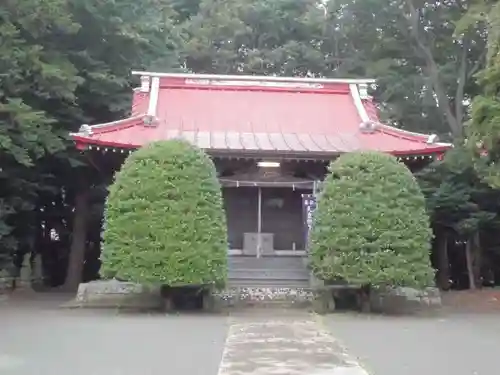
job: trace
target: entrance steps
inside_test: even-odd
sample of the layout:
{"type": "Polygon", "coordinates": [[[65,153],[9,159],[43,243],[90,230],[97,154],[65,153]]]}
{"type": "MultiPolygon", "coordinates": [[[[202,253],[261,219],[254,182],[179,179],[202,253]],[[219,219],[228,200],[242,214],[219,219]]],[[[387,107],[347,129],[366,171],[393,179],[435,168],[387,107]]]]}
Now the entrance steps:
{"type": "Polygon", "coordinates": [[[303,256],[262,256],[258,258],[254,256],[233,255],[228,257],[229,269],[242,267],[247,268],[257,268],[280,269],[301,269],[306,270],[307,259],[303,256]]]}
{"type": "Polygon", "coordinates": [[[305,288],[309,286],[309,271],[306,265],[306,260],[304,257],[288,256],[267,256],[258,258],[245,256],[230,256],[228,260],[228,287],[294,287],[305,288]]]}
{"type": "Polygon", "coordinates": [[[223,307],[270,307],[274,308],[307,307],[311,305],[313,294],[309,287],[310,276],[305,257],[295,256],[264,256],[259,258],[246,256],[230,256],[228,263],[228,287],[220,297],[223,307]]]}

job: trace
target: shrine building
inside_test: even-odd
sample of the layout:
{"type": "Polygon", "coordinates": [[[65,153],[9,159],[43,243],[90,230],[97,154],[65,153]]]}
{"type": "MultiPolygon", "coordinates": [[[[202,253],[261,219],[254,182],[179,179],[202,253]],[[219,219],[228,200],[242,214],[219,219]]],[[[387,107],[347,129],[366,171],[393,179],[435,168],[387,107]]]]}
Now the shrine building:
{"type": "Polygon", "coordinates": [[[141,85],[134,90],[130,116],[114,122],[81,126],[79,132],[71,134],[75,144],[104,175],[111,176],[119,169],[127,154],[151,142],[176,138],[185,139],[208,153],[214,161],[222,187],[228,226],[229,284],[240,286],[308,286],[309,274],[305,265],[306,255],[307,215],[303,198],[312,195],[325,176],[328,163],[343,153],[364,150],[380,151],[394,155],[412,170],[418,170],[450,148],[450,144],[440,143],[436,136],[405,131],[382,123],[379,119],[376,105],[368,93],[369,86],[375,81],[367,79],[339,79],[301,78],[133,72],[141,77],[141,85]]]}

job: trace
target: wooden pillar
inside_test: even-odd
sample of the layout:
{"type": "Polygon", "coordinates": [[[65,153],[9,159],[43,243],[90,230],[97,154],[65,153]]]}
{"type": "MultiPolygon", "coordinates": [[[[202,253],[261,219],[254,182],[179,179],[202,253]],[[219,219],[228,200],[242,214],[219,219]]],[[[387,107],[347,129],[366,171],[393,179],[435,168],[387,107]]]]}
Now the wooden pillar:
{"type": "Polygon", "coordinates": [[[63,288],[68,291],[76,291],[81,281],[85,257],[89,210],[89,200],[90,190],[88,185],[84,184],[80,191],[77,194],[75,198],[75,207],[72,232],[72,237],[67,272],[65,282],[63,288]]]}
{"type": "Polygon", "coordinates": [[[262,233],[262,191],[260,185],[258,188],[257,186],[258,192],[258,206],[257,227],[257,245],[256,254],[257,258],[260,258],[262,250],[261,248],[262,246],[261,231],[262,233]]]}

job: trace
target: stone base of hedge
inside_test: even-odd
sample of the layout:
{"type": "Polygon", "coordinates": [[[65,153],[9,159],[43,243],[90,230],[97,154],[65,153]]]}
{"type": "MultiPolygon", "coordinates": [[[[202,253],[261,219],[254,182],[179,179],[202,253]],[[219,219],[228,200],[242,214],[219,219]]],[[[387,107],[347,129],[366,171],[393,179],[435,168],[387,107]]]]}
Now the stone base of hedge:
{"type": "Polygon", "coordinates": [[[409,314],[432,313],[439,312],[442,306],[440,291],[436,288],[428,288],[421,290],[405,287],[399,287],[397,288],[384,288],[372,290],[370,294],[370,303],[371,311],[379,313],[390,314],[409,314]]]}
{"type": "Polygon", "coordinates": [[[435,313],[440,311],[442,307],[440,293],[437,288],[428,288],[421,290],[406,287],[390,288],[372,288],[367,299],[361,298],[360,288],[341,286],[317,288],[315,291],[314,308],[317,313],[330,313],[335,311],[337,307],[337,301],[349,294],[355,296],[355,302],[350,309],[360,311],[387,314],[402,314],[406,315],[428,313],[435,313]]]}
{"type": "Polygon", "coordinates": [[[160,288],[151,288],[141,285],[133,283],[113,280],[107,281],[95,281],[80,284],[74,301],[66,304],[62,307],[77,308],[117,308],[137,310],[159,310],[163,308],[164,303],[160,292],[160,288]]]}
{"type": "Polygon", "coordinates": [[[12,289],[12,286],[13,278],[10,274],[10,273],[5,270],[0,270],[0,293],[5,292],[12,289]]]}
{"type": "Polygon", "coordinates": [[[116,280],[108,280],[106,281],[95,281],[80,284],[77,294],[74,300],[62,306],[68,308],[114,308],[126,310],[143,311],[148,311],[155,310],[168,312],[178,308],[175,304],[175,296],[183,293],[187,296],[193,298],[201,293],[202,303],[202,310],[207,311],[214,311],[218,309],[217,299],[212,294],[209,288],[197,286],[190,286],[174,288],[157,286],[158,287],[151,287],[129,282],[124,282],[116,280]]]}
{"type": "MultiPolygon", "coordinates": [[[[345,289],[323,287],[314,289],[302,288],[260,287],[239,287],[229,288],[221,292],[215,292],[208,288],[197,287],[202,294],[202,311],[216,312],[231,308],[258,307],[281,307],[312,308],[319,313],[328,313],[336,310],[336,301],[346,293],[352,294],[357,292],[355,288],[345,289]]],[[[175,309],[173,295],[180,292],[193,293],[196,287],[172,288],[148,287],[128,282],[122,282],[115,280],[108,281],[94,281],[80,285],[75,300],[69,303],[64,307],[99,308],[115,308],[131,310],[160,310],[167,311],[175,309]]],[[[432,288],[419,291],[411,288],[388,288],[384,289],[372,289],[368,300],[370,312],[390,314],[410,314],[439,311],[441,307],[441,301],[439,290],[432,288]]]]}

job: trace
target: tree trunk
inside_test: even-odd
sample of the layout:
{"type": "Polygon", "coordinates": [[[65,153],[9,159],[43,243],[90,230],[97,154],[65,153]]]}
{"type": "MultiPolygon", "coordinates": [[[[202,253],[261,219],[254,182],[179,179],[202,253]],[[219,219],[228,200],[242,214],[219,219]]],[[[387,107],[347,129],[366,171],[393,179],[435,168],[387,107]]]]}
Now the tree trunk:
{"type": "MultiPolygon", "coordinates": [[[[440,75],[440,70],[433,55],[431,48],[420,31],[421,26],[418,9],[415,6],[413,0],[405,0],[409,12],[408,16],[403,13],[403,15],[409,22],[410,32],[418,49],[426,63],[425,70],[427,75],[430,79],[431,83],[437,102],[437,108],[443,115],[454,138],[459,138],[462,134],[462,124],[461,120],[456,118],[452,110],[448,96],[440,75]]],[[[458,77],[460,87],[460,77],[458,77]]],[[[406,9],[400,8],[404,11],[406,9]]],[[[460,100],[458,97],[456,101],[460,100]]]]}
{"type": "Polygon", "coordinates": [[[371,291],[371,286],[369,285],[365,285],[360,288],[359,293],[359,304],[361,312],[366,313],[370,313],[371,311],[370,295],[371,291]]]}
{"type": "Polygon", "coordinates": [[[472,252],[474,278],[475,282],[476,288],[482,288],[482,255],[480,239],[480,233],[479,231],[474,234],[474,240],[472,252]]]}
{"type": "Polygon", "coordinates": [[[75,201],[75,207],[72,240],[66,278],[63,289],[71,292],[76,291],[81,281],[84,261],[85,257],[87,230],[87,224],[89,213],[89,192],[88,188],[77,193],[75,201]]]}
{"type": "Polygon", "coordinates": [[[473,257],[472,250],[473,242],[471,238],[469,238],[466,243],[465,248],[465,253],[467,270],[469,282],[469,289],[476,289],[476,285],[474,272],[473,261],[473,257]]]}
{"type": "Polygon", "coordinates": [[[437,284],[440,289],[444,290],[448,290],[450,285],[450,269],[448,253],[448,237],[446,233],[443,233],[438,241],[437,246],[438,269],[437,274],[437,284]]]}

